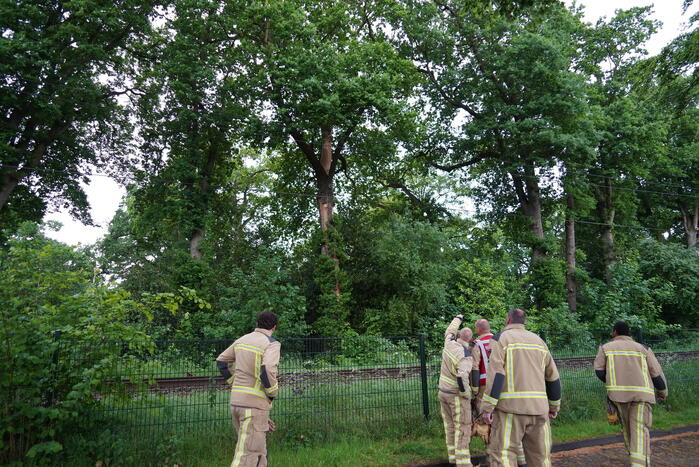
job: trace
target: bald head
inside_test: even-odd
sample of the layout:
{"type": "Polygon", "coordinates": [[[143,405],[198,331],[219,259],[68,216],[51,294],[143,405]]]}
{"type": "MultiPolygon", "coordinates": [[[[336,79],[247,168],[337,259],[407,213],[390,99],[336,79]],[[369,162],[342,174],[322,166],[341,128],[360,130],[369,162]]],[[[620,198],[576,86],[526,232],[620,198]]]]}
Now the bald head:
{"type": "Polygon", "coordinates": [[[475,322],[475,326],[476,332],[479,335],[489,334],[490,332],[490,325],[487,319],[479,319],[475,322]]]}
{"type": "Polygon", "coordinates": [[[462,328],[459,334],[459,338],[464,341],[466,342],[470,342],[472,340],[473,334],[470,328],[466,327],[462,328]]]}
{"type": "Polygon", "coordinates": [[[507,315],[507,319],[509,323],[514,324],[525,324],[526,317],[526,313],[521,309],[517,308],[513,308],[508,311],[507,315]]]}

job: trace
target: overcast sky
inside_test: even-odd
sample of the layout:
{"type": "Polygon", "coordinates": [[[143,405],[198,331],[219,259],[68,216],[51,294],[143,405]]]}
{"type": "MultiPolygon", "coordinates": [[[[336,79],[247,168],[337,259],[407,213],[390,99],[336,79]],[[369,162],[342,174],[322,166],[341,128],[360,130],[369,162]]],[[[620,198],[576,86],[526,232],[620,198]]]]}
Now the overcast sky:
{"type": "MultiPolygon", "coordinates": [[[[97,175],[86,189],[88,199],[92,207],[92,217],[99,227],[88,227],[72,219],[68,213],[64,211],[51,213],[46,216],[45,220],[57,220],[63,224],[63,228],[56,232],[49,232],[50,236],[60,241],[74,245],[79,243],[86,244],[93,243],[105,234],[109,223],[118,207],[125,192],[123,188],[109,178],[97,175]]],[[[655,5],[653,17],[663,23],[662,27],[646,46],[651,55],[657,54],[665,45],[682,32],[691,13],[698,11],[696,6],[683,16],[681,8],[683,0],[657,0],[654,4],[650,1],[634,0],[583,0],[574,3],[585,5],[585,20],[594,23],[599,17],[611,17],[617,9],[625,9],[637,6],[655,5]]],[[[574,1],[566,0],[567,4],[572,5],[574,1]]]]}

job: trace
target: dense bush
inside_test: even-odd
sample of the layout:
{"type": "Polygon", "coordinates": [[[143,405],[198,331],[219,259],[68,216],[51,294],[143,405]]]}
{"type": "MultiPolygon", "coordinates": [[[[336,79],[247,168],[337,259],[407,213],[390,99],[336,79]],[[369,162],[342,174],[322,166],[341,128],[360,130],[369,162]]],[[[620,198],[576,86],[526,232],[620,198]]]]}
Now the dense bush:
{"type": "Polygon", "coordinates": [[[93,263],[87,254],[46,238],[37,224],[22,224],[15,236],[9,236],[7,248],[0,251],[0,332],[2,343],[3,369],[0,374],[0,459],[4,462],[17,461],[26,456],[43,463],[50,455],[62,449],[61,439],[95,403],[96,395],[118,390],[118,385],[106,384],[117,360],[124,358],[124,348],[107,345],[93,346],[88,343],[95,339],[107,342],[114,339],[134,339],[134,346],[148,347],[148,337],[129,322],[133,317],[147,313],[147,307],[131,299],[125,291],[100,284],[93,263]]]}

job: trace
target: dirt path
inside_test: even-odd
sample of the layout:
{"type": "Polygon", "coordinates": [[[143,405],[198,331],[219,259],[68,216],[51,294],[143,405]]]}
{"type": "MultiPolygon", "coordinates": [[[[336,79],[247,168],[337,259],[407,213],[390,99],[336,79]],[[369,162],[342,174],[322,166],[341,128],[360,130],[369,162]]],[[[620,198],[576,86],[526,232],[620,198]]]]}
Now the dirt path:
{"type": "MultiPolygon", "coordinates": [[[[673,466],[699,467],[699,432],[695,431],[651,438],[651,452],[652,466],[657,467],[673,466]]],[[[557,452],[552,455],[552,465],[559,467],[589,467],[593,466],[606,467],[614,467],[628,465],[628,458],[623,443],[607,444],[609,445],[587,447],[568,451],[557,452]]]]}

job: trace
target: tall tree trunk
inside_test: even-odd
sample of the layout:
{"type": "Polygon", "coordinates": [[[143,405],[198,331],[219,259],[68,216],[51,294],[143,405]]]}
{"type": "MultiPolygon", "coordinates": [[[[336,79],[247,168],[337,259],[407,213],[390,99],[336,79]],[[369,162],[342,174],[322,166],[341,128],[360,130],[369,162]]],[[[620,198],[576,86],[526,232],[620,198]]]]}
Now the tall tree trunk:
{"type": "Polygon", "coordinates": [[[611,179],[607,176],[604,181],[604,186],[595,188],[597,199],[597,213],[602,224],[601,231],[601,241],[602,245],[605,280],[609,281],[611,272],[610,269],[617,261],[615,248],[613,228],[616,210],[613,203],[612,192],[611,179]]]}
{"type": "Polygon", "coordinates": [[[524,214],[530,219],[530,230],[533,236],[537,241],[533,242],[532,249],[532,259],[535,260],[543,258],[547,255],[542,243],[544,236],[540,190],[537,179],[532,166],[526,166],[525,171],[525,176],[523,177],[513,171],[510,172],[519,204],[524,214]]]}
{"type": "MultiPolygon", "coordinates": [[[[325,236],[332,218],[334,205],[333,190],[333,173],[332,168],[333,164],[332,139],[332,127],[323,127],[321,131],[322,138],[322,142],[319,167],[316,170],[316,180],[318,192],[317,198],[320,220],[320,226],[325,236]]],[[[328,254],[326,241],[323,253],[328,254]]]]}
{"type": "Polygon", "coordinates": [[[0,210],[2,210],[7,203],[11,194],[17,186],[19,182],[20,178],[16,176],[16,172],[11,173],[2,175],[2,184],[0,190],[0,210]]]}
{"type": "Polygon", "coordinates": [[[566,240],[566,281],[567,299],[569,311],[573,313],[577,312],[575,269],[576,271],[576,259],[575,255],[576,251],[574,208],[574,197],[572,193],[567,193],[567,206],[565,226],[566,240]]]}
{"type": "Polygon", "coordinates": [[[222,139],[220,134],[214,134],[211,137],[206,155],[206,160],[198,181],[198,187],[195,188],[193,183],[189,185],[194,189],[199,189],[201,203],[198,218],[194,219],[197,224],[195,226],[189,239],[191,257],[196,260],[201,260],[203,255],[200,249],[200,245],[204,239],[206,230],[204,223],[205,218],[209,208],[210,180],[214,171],[219,154],[220,143],[222,139]]]}
{"type": "Polygon", "coordinates": [[[687,245],[689,249],[695,246],[697,242],[697,234],[699,230],[699,199],[695,199],[693,205],[694,206],[687,206],[682,203],[678,203],[683,217],[683,222],[687,238],[687,245]]]}
{"type": "MultiPolygon", "coordinates": [[[[544,234],[540,190],[538,182],[533,166],[527,165],[524,169],[524,177],[511,170],[510,174],[514,183],[515,190],[519,204],[526,217],[530,219],[530,230],[534,240],[531,242],[532,252],[530,268],[533,272],[537,270],[540,262],[546,257],[546,250],[544,246],[544,234]]],[[[535,282],[535,287],[534,300],[536,308],[540,310],[546,306],[543,288],[539,282],[535,282]]]]}
{"type": "Polygon", "coordinates": [[[204,238],[205,234],[205,229],[199,228],[194,230],[194,231],[190,238],[190,254],[194,260],[201,260],[203,255],[199,247],[204,238]]]}

